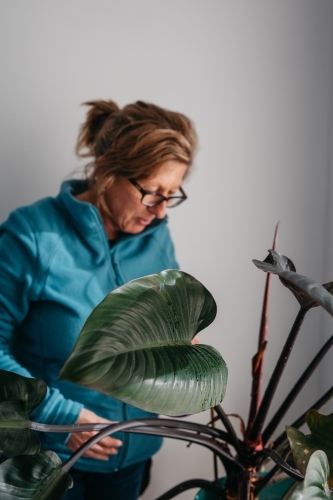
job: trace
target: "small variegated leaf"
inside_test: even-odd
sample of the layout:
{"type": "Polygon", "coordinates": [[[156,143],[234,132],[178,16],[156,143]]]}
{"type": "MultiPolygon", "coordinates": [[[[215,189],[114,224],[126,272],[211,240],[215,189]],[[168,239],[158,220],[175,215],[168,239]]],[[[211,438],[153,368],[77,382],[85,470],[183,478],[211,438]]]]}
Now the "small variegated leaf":
{"type": "Polygon", "coordinates": [[[43,451],[35,455],[18,456],[7,460],[0,465],[0,496],[1,500],[16,500],[20,499],[39,500],[62,500],[68,489],[72,487],[73,483],[71,476],[63,470],[63,464],[57,455],[51,451],[43,451]]]}
{"type": "Polygon", "coordinates": [[[282,500],[333,500],[333,495],[328,486],[329,467],[326,455],[323,451],[319,450],[313,453],[310,459],[307,467],[304,481],[295,485],[282,500]]]}
{"type": "Polygon", "coordinates": [[[306,435],[302,432],[291,427],[286,427],[287,434],[296,465],[302,474],[304,474],[309,460],[312,454],[319,449],[325,452],[328,460],[330,471],[329,483],[331,487],[333,484],[333,414],[328,415],[328,416],[320,414],[317,410],[310,410],[306,416],[306,422],[311,432],[311,435],[306,435]]]}

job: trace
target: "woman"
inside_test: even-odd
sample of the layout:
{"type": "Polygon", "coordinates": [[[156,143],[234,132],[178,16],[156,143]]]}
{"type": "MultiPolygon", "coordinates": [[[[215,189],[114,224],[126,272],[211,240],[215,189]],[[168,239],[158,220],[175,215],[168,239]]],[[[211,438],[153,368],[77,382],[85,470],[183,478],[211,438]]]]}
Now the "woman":
{"type": "MultiPolygon", "coordinates": [[[[31,416],[32,420],[53,424],[108,422],[147,417],[151,414],[89,389],[58,379],[60,370],[71,351],[83,324],[94,307],[112,290],[130,280],[177,266],[167,225],[166,208],[176,206],[187,199],[181,185],[192,163],[198,139],[191,121],[183,115],[140,101],[120,109],[113,101],[94,101],[86,104],[90,107],[78,138],[77,154],[93,158],[86,168],[86,179],[65,181],[57,197],[43,199],[32,205],[15,210],[0,228],[0,368],[45,380],[48,386],[47,396],[31,416]]],[[[71,469],[75,485],[66,495],[66,500],[109,499],[135,500],[138,496],[148,459],[160,448],[161,438],[130,434],[120,434],[114,437],[107,437],[91,448],[71,469]]],[[[71,434],[41,434],[42,448],[54,450],[63,461],[94,433],[87,432],[71,434]]]]}

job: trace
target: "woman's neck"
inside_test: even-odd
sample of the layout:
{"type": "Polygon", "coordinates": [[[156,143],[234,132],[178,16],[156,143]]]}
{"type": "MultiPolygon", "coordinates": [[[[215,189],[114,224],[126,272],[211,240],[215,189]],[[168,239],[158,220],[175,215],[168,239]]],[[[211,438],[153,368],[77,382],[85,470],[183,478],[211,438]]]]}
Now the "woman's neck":
{"type": "Polygon", "coordinates": [[[75,196],[79,201],[92,204],[97,208],[100,214],[103,224],[105,230],[108,238],[111,242],[112,241],[116,240],[119,234],[119,232],[115,227],[110,216],[104,214],[100,207],[98,206],[97,201],[97,197],[94,189],[90,189],[75,196]]]}

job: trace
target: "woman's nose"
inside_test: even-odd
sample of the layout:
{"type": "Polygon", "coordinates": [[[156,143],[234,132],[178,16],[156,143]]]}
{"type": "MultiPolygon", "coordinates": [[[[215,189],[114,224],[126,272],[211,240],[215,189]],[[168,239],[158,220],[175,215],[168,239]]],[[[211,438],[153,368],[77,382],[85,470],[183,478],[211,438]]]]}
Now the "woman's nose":
{"type": "Polygon", "coordinates": [[[156,218],[161,219],[162,219],[165,217],[166,213],[166,201],[164,201],[158,205],[153,207],[149,207],[149,211],[154,214],[156,218]]]}

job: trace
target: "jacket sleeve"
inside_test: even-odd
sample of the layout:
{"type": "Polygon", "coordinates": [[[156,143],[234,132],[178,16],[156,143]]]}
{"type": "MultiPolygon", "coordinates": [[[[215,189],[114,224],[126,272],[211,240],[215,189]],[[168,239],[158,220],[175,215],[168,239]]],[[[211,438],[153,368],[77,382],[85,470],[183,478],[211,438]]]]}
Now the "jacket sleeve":
{"type": "MultiPolygon", "coordinates": [[[[14,372],[27,377],[32,377],[31,373],[20,364],[12,354],[11,347],[14,331],[24,320],[29,311],[31,301],[38,299],[40,286],[36,277],[38,273],[38,250],[35,235],[25,217],[18,210],[12,213],[8,220],[0,228],[0,369],[14,372]]],[[[68,424],[75,423],[83,406],[82,404],[64,398],[57,388],[48,387],[47,396],[33,412],[31,416],[35,421],[52,424],[68,424]]],[[[68,436],[64,434],[64,442],[68,436]]]]}

